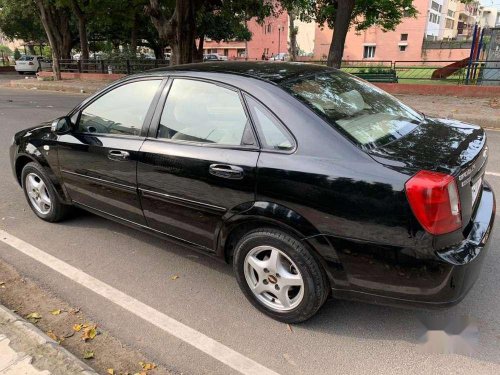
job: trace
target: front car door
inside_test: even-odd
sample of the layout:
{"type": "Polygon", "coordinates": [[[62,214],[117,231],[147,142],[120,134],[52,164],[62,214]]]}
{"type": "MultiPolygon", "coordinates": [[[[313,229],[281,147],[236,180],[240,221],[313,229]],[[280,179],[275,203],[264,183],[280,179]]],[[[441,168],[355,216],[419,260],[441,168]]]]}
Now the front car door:
{"type": "Polygon", "coordinates": [[[255,199],[256,168],[259,152],[254,132],[240,94],[236,89],[212,82],[185,78],[173,78],[165,91],[168,95],[163,107],[159,105],[149,135],[141,148],[138,166],[138,186],[144,213],[149,227],[207,249],[213,249],[218,228],[225,215],[230,215],[232,210],[242,210],[248,207],[255,199]]]}
{"type": "Polygon", "coordinates": [[[161,93],[162,78],[151,78],[124,82],[104,93],[88,103],[71,118],[75,124],[74,128],[70,133],[59,136],[58,152],[60,169],[64,185],[73,202],[125,220],[144,225],[145,221],[138,197],[137,188],[136,170],[139,150],[144,140],[158,98],[161,93]]]}

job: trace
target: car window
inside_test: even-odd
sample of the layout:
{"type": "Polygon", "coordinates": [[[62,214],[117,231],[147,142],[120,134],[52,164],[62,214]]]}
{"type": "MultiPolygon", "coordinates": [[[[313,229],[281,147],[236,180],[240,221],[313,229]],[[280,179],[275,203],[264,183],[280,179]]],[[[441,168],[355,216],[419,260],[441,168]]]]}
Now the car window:
{"type": "Polygon", "coordinates": [[[293,139],[291,136],[275,116],[260,103],[256,100],[249,96],[245,95],[245,98],[249,107],[253,120],[256,126],[261,139],[262,148],[277,151],[291,151],[294,147],[293,139]]]}
{"type": "Polygon", "coordinates": [[[186,79],[175,79],[169,91],[159,124],[158,138],[171,139],[171,140],[236,146],[250,144],[247,139],[248,135],[249,123],[238,93],[232,90],[211,83],[186,79]]]}
{"type": "Polygon", "coordinates": [[[162,80],[146,80],[129,83],[118,87],[105,94],[93,102],[82,111],[78,125],[78,132],[87,133],[112,134],[133,135],[140,135],[144,120],[154,97],[162,80]]]}
{"type": "Polygon", "coordinates": [[[18,61],[32,61],[34,58],[34,56],[28,56],[24,55],[26,56],[21,56],[18,61]]]}

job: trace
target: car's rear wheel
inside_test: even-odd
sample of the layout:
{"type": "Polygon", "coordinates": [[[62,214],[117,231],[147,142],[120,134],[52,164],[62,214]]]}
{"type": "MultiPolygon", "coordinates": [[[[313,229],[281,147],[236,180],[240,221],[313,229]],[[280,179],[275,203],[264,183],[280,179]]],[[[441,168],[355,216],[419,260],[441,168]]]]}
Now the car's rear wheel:
{"type": "Polygon", "coordinates": [[[71,206],[66,205],[61,202],[50,179],[40,165],[34,162],[30,162],[23,168],[21,176],[22,186],[28,203],[35,214],[42,219],[51,222],[56,222],[65,218],[69,213],[71,206]]]}
{"type": "Polygon", "coordinates": [[[233,264],[238,282],[242,290],[251,303],[262,312],[277,320],[288,323],[298,323],[306,320],[313,316],[323,304],[328,294],[328,283],[323,270],[306,246],[297,239],[279,230],[262,228],[252,231],[241,238],[235,249],[233,264]]]}

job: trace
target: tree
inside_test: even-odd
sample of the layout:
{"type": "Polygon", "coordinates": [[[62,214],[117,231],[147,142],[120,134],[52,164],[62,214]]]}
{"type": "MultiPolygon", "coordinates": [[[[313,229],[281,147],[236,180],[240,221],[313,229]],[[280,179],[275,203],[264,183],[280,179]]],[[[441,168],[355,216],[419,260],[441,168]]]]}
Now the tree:
{"type": "Polygon", "coordinates": [[[34,0],[37,7],[41,22],[44,28],[52,50],[52,54],[54,78],[56,80],[61,80],[60,63],[60,59],[69,59],[73,43],[73,39],[70,27],[70,22],[71,12],[69,8],[61,5],[54,0],[34,0]]]}
{"type": "Polygon", "coordinates": [[[21,58],[21,54],[18,48],[15,48],[13,56],[16,61],[21,58]]]}
{"type": "Polygon", "coordinates": [[[0,0],[0,28],[5,36],[10,40],[19,39],[29,42],[36,42],[39,44],[46,42],[47,38],[44,30],[37,13],[37,9],[32,0],[0,0]]]}
{"type": "Polygon", "coordinates": [[[320,25],[326,24],[334,31],[327,61],[327,65],[339,68],[341,64],[345,42],[348,30],[353,25],[357,31],[365,30],[372,26],[379,26],[384,31],[394,30],[404,17],[416,17],[417,11],[410,0],[317,0],[314,4],[310,3],[308,12],[314,13],[316,20],[320,25]]]}
{"type": "Polygon", "coordinates": [[[218,41],[239,38],[247,41],[251,36],[245,24],[247,20],[256,17],[261,20],[275,11],[273,3],[265,0],[210,0],[206,1],[196,0],[150,0],[146,10],[159,34],[160,39],[170,46],[172,50],[171,63],[173,65],[193,62],[201,59],[203,51],[203,42],[206,36],[218,41]],[[199,42],[198,46],[194,45],[197,38],[199,42]]]}

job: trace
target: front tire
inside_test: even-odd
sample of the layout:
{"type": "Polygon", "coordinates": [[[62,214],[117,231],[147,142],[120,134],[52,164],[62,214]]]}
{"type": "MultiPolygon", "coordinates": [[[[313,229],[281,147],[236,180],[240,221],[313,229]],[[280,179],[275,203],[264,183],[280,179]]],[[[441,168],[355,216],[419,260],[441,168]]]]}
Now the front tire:
{"type": "Polygon", "coordinates": [[[23,168],[21,176],[22,186],[24,192],[29,205],[33,212],[40,218],[49,222],[57,222],[63,220],[69,213],[71,206],[66,205],[61,202],[49,177],[40,165],[34,162],[30,162],[23,168]]]}
{"type": "Polygon", "coordinates": [[[297,239],[279,230],[262,228],[252,231],[240,239],[235,249],[233,265],[237,280],[241,289],[247,298],[257,309],[276,320],[287,323],[297,323],[305,321],[314,315],[324,303],[329,293],[329,285],[323,270],[306,246],[297,239]]]}

